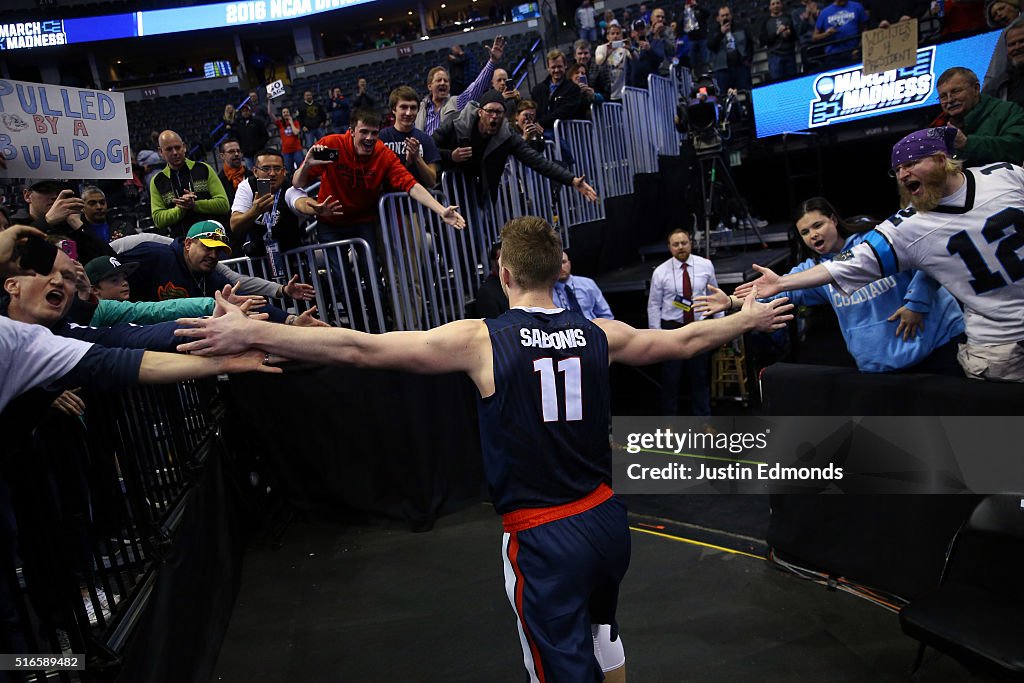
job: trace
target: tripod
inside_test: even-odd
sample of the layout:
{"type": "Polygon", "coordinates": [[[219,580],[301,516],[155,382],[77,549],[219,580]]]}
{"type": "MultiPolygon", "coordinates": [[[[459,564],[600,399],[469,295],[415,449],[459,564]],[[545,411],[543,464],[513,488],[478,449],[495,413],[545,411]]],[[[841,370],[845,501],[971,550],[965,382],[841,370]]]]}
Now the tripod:
{"type": "Polygon", "coordinates": [[[716,150],[698,151],[697,156],[700,169],[701,194],[703,202],[704,218],[704,235],[705,257],[710,258],[711,254],[711,218],[715,205],[715,191],[717,176],[720,172],[725,187],[726,201],[732,199],[739,208],[739,218],[744,220],[755,232],[762,248],[767,247],[759,228],[752,218],[746,203],[742,198],[727,166],[721,156],[721,148],[716,150]]]}

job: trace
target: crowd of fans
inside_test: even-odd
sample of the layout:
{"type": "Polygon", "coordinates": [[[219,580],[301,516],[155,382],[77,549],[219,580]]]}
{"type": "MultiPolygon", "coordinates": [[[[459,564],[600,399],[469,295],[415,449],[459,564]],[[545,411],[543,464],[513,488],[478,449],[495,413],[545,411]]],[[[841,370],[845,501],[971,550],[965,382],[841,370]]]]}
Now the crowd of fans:
{"type": "MultiPolygon", "coordinates": [[[[567,162],[554,162],[542,152],[556,120],[588,117],[591,106],[619,99],[626,84],[637,84],[675,58],[684,64],[703,59],[728,86],[749,87],[733,52],[748,56],[754,42],[769,37],[798,40],[809,32],[837,37],[843,32],[826,26],[836,13],[852,13],[859,28],[910,19],[934,9],[913,3],[893,10],[865,9],[851,0],[838,0],[818,13],[813,1],[788,14],[779,0],[771,0],[764,31],[742,29],[728,6],[712,8],[687,0],[674,17],[661,8],[640,7],[635,17],[626,9],[629,39],[619,20],[607,12],[600,18],[586,1],[575,14],[581,34],[590,37],[603,30],[608,41],[596,46],[584,37],[577,41],[570,56],[555,48],[546,53],[547,77],[527,94],[518,92],[504,67],[504,40],[499,36],[488,49],[488,61],[476,72],[453,73],[465,52],[453,48],[450,63],[429,70],[420,94],[411,86],[397,87],[386,99],[388,118],[382,121],[369,83],[360,78],[357,92],[348,99],[335,87],[328,102],[321,102],[307,89],[298,103],[280,107],[254,90],[239,107],[225,106],[216,166],[188,158],[185,141],[172,129],[154,135],[155,149],[139,151],[137,175],[128,185],[148,201],[153,229],[142,234],[110,221],[110,199],[99,183],[72,188],[56,179],[34,180],[23,185],[21,208],[4,207],[0,222],[37,226],[64,250],[52,273],[42,273],[30,305],[23,305],[21,290],[5,293],[3,311],[59,333],[82,336],[83,325],[108,318],[96,311],[102,300],[114,298],[153,303],[192,297],[208,308],[214,291],[229,291],[239,302],[253,296],[262,313],[277,321],[303,325],[323,324],[309,312],[289,314],[266,303],[265,298],[313,299],[314,287],[300,283],[241,278],[217,263],[227,256],[262,256],[271,248],[291,249],[308,242],[307,222],[317,220],[315,239],[323,244],[359,236],[378,252],[377,200],[386,190],[403,190],[456,229],[466,226],[458,207],[440,205],[431,193],[444,169],[458,169],[477,184],[484,201],[491,200],[508,156],[596,201],[596,192],[567,162]],[[113,290],[90,280],[89,275],[118,279],[113,290]],[[317,199],[307,196],[305,188],[315,180],[321,183],[317,199]]],[[[951,69],[937,80],[942,112],[934,124],[954,126],[956,154],[970,166],[1002,161],[1018,163],[1024,158],[1024,111],[1011,98],[1020,92],[1017,61],[1024,55],[1024,25],[1015,2],[990,2],[975,23],[1005,26],[983,93],[979,76],[964,68],[951,69]]],[[[172,349],[172,334],[127,334],[157,349],[172,349]]],[[[946,17],[958,17],[957,2],[946,2],[946,17]]],[[[141,307],[147,323],[153,321],[153,307],[141,307]]],[[[779,58],[776,65],[787,70],[793,63],[779,58]]],[[[137,321],[122,310],[118,321],[137,321]]]]}

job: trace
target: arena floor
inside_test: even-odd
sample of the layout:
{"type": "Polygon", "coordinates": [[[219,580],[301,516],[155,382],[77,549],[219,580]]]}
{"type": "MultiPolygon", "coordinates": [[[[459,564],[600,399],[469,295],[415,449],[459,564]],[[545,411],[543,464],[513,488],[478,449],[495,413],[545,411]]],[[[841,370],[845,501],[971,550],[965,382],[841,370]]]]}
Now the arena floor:
{"type": "MultiPolygon", "coordinates": [[[[439,520],[433,531],[415,534],[404,528],[347,528],[339,524],[292,522],[276,544],[256,544],[246,556],[241,590],[212,680],[271,683],[357,681],[364,683],[425,682],[522,683],[524,676],[512,612],[505,598],[501,574],[499,521],[489,505],[479,504],[439,520]]],[[[895,614],[851,595],[833,592],[780,571],[759,557],[764,550],[759,528],[767,523],[767,500],[754,496],[716,496],[693,501],[687,524],[667,519],[655,500],[629,500],[632,512],[633,546],[631,567],[622,588],[619,612],[630,683],[732,680],[866,682],[906,681],[917,643],[902,634],[895,614]]],[[[954,661],[930,651],[918,681],[943,683],[974,680],[954,661]]]]}

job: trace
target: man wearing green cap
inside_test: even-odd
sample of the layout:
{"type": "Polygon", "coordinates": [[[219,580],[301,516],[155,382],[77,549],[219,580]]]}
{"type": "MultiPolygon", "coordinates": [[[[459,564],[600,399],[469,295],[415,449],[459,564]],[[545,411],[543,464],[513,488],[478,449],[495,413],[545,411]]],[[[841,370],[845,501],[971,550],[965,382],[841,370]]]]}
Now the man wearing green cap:
{"type": "MultiPolygon", "coordinates": [[[[128,276],[132,299],[136,301],[163,301],[191,297],[212,297],[215,292],[231,284],[226,277],[216,270],[218,262],[232,253],[226,230],[221,223],[211,220],[196,222],[185,234],[170,243],[145,242],[121,254],[120,259],[139,263],[138,270],[128,276]]],[[[275,306],[268,305],[260,310],[268,314],[271,321],[305,324],[315,324],[319,322],[306,313],[300,316],[290,315],[275,306]]]]}

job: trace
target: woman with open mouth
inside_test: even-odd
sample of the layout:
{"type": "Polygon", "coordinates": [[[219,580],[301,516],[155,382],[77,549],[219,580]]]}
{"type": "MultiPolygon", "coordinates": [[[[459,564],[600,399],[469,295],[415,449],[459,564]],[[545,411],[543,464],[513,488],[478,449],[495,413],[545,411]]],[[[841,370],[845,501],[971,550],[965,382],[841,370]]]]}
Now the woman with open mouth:
{"type": "MultiPolygon", "coordinates": [[[[796,306],[832,305],[849,352],[862,372],[926,372],[962,376],[963,372],[956,359],[957,345],[963,335],[964,323],[959,306],[950,294],[922,272],[909,270],[872,283],[848,296],[828,284],[786,293],[796,306]]],[[[816,197],[800,203],[795,216],[795,229],[801,244],[801,254],[807,258],[788,272],[793,273],[809,269],[823,261],[837,258],[864,240],[866,234],[879,222],[865,217],[844,221],[826,198],[816,197]]],[[[732,308],[736,298],[710,287],[713,292],[705,297],[695,297],[695,310],[703,310],[708,314],[732,308]]]]}

